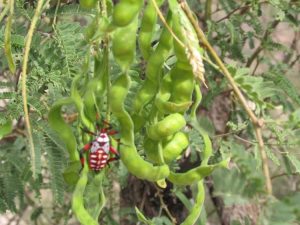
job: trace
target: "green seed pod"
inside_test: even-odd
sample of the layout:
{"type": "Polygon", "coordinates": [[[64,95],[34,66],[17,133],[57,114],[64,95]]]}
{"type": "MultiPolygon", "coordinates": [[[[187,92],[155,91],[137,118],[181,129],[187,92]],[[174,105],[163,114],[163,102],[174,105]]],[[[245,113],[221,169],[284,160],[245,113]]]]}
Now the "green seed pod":
{"type": "Polygon", "coordinates": [[[88,168],[89,167],[85,166],[77,183],[72,197],[72,209],[77,218],[82,225],[98,225],[98,222],[92,218],[90,214],[87,211],[84,206],[84,193],[88,180],[88,168]]]}
{"type": "Polygon", "coordinates": [[[177,113],[173,114],[172,114],[166,117],[162,120],[155,124],[148,127],[147,131],[149,138],[153,139],[154,140],[159,140],[166,137],[171,135],[183,128],[186,124],[186,122],[184,118],[181,114],[177,113]]]}
{"type": "Polygon", "coordinates": [[[123,71],[124,71],[128,70],[134,59],[136,46],[136,32],[138,25],[138,17],[134,17],[136,18],[126,27],[120,28],[115,31],[113,35],[112,44],[112,51],[115,59],[120,66],[122,70],[123,71]]]}
{"type": "MultiPolygon", "coordinates": [[[[140,28],[139,39],[139,44],[141,52],[143,57],[147,60],[152,52],[152,48],[151,43],[156,23],[157,19],[157,13],[152,1],[150,0],[149,0],[144,12],[140,28]]],[[[163,0],[160,0],[156,1],[157,5],[159,6],[165,1],[163,0]]]]}
{"type": "Polygon", "coordinates": [[[167,179],[176,185],[190,185],[197,181],[199,181],[208,176],[217,168],[222,167],[226,168],[228,167],[229,159],[226,159],[216,164],[200,166],[183,173],[178,173],[170,172],[170,176],[167,179]]]}
{"type": "Polygon", "coordinates": [[[113,24],[116,26],[120,27],[124,27],[128,25],[137,17],[143,3],[143,0],[122,0],[114,7],[113,16],[113,24]]]}
{"type": "Polygon", "coordinates": [[[189,214],[187,218],[180,224],[183,225],[194,225],[197,221],[201,213],[201,212],[205,198],[205,191],[202,179],[201,181],[198,182],[197,186],[198,190],[196,198],[195,198],[196,200],[192,209],[191,209],[189,214]]]}
{"type": "Polygon", "coordinates": [[[144,161],[138,153],[135,146],[134,139],[134,127],[132,119],[124,107],[124,101],[127,95],[130,85],[130,77],[124,74],[119,76],[112,86],[110,94],[110,107],[113,114],[117,119],[120,125],[121,145],[120,149],[120,153],[121,159],[124,164],[131,173],[139,178],[144,179],[151,181],[157,181],[166,178],[169,174],[169,168],[167,165],[157,166],[153,166],[151,163],[144,161]]]}
{"type": "Polygon", "coordinates": [[[158,148],[159,149],[157,141],[154,141],[149,138],[145,138],[144,143],[144,150],[148,160],[149,160],[154,163],[159,163],[160,159],[159,158],[158,148]]]}
{"type": "Polygon", "coordinates": [[[174,160],[179,156],[180,156],[184,149],[189,145],[189,141],[188,137],[185,133],[181,132],[177,132],[171,139],[172,140],[164,141],[164,140],[162,141],[163,147],[163,155],[166,163],[168,163],[174,160]]]}
{"type": "MultiPolygon", "coordinates": [[[[144,110],[144,106],[150,102],[153,98],[159,86],[159,81],[161,73],[163,66],[163,64],[169,55],[172,45],[172,37],[169,32],[165,27],[160,37],[158,46],[150,57],[146,69],[146,80],[144,84],[138,92],[134,101],[134,114],[140,114],[140,113],[144,116],[141,112],[144,110]]],[[[172,22],[171,21],[172,15],[170,12],[168,15],[168,21],[172,22]]]]}
{"type": "MultiPolygon", "coordinates": [[[[190,101],[181,102],[177,103],[169,101],[170,98],[172,94],[172,85],[173,85],[171,77],[171,73],[168,73],[163,79],[158,93],[157,94],[155,100],[155,104],[161,113],[169,113],[184,112],[188,109],[192,102],[190,101]]],[[[178,96],[178,93],[174,93],[175,96],[178,96]]],[[[188,99],[188,98],[189,97],[185,98],[188,99]]]]}

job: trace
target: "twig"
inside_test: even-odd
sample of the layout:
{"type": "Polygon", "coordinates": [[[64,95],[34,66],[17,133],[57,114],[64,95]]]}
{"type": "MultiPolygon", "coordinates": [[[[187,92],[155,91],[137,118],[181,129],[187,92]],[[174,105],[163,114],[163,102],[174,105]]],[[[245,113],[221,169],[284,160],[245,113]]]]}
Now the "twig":
{"type": "MultiPolygon", "coordinates": [[[[245,13],[245,11],[247,11],[250,7],[250,3],[246,3],[244,6],[240,6],[240,7],[234,9],[225,16],[215,22],[218,23],[226,19],[228,19],[236,12],[240,10],[241,10],[241,14],[245,13]]],[[[268,1],[264,1],[262,2],[256,3],[259,4],[269,3],[268,1]]]]}
{"type": "Polygon", "coordinates": [[[284,176],[299,176],[299,173],[297,172],[289,174],[287,173],[283,173],[275,175],[271,177],[272,180],[276,178],[278,178],[284,176]]]}
{"type": "Polygon", "coordinates": [[[263,171],[266,183],[266,190],[269,195],[272,195],[272,184],[271,180],[270,175],[268,164],[268,160],[266,152],[264,148],[264,143],[262,135],[262,131],[261,127],[257,127],[256,125],[255,130],[256,136],[258,141],[258,145],[260,152],[262,160],[262,163],[263,171]]]}
{"type": "Polygon", "coordinates": [[[291,62],[289,67],[292,68],[300,58],[300,55],[297,55],[295,59],[296,60],[294,60],[291,62]]]}
{"type": "Polygon", "coordinates": [[[253,62],[257,57],[262,50],[264,49],[263,46],[264,41],[266,40],[271,32],[272,28],[273,29],[279,24],[280,20],[277,20],[273,21],[273,22],[269,28],[267,28],[262,38],[262,40],[259,47],[257,48],[249,58],[246,64],[247,67],[250,67],[253,62]]]}
{"type": "Polygon", "coordinates": [[[196,32],[199,39],[207,49],[210,53],[223,73],[232,87],[234,91],[246,112],[250,118],[254,126],[256,137],[258,141],[258,144],[262,159],[263,169],[264,175],[266,182],[266,191],[270,196],[272,193],[272,186],[270,177],[267,157],[264,148],[264,144],[262,136],[261,129],[264,123],[262,119],[257,117],[249,107],[246,99],[241,92],[238,87],[232,76],[224,64],[215,51],[206,38],[203,32],[199,26],[197,21],[194,17],[193,14],[185,0],[182,0],[180,3],[182,9],[191,23],[196,32]]]}
{"type": "Polygon", "coordinates": [[[176,41],[183,47],[185,47],[185,46],[179,39],[168,24],[159,8],[155,0],[151,0],[155,8],[155,11],[156,9],[158,15],[165,26],[171,34],[176,41]]]}
{"type": "Polygon", "coordinates": [[[9,8],[9,4],[6,4],[5,8],[3,10],[0,15],[0,23],[2,20],[9,10],[10,6],[9,8]]]}
{"type": "Polygon", "coordinates": [[[205,18],[206,22],[207,20],[211,20],[212,10],[212,0],[206,0],[205,7],[205,18]]]}
{"type": "Polygon", "coordinates": [[[217,215],[221,225],[228,225],[229,223],[227,221],[223,220],[223,218],[225,207],[224,201],[222,197],[218,196],[215,195],[215,188],[213,180],[211,176],[209,176],[205,178],[205,183],[208,190],[209,195],[214,206],[215,207],[214,210],[215,211],[217,215]]]}
{"type": "Polygon", "coordinates": [[[32,170],[34,178],[36,176],[35,167],[35,153],[33,140],[32,135],[30,122],[28,109],[27,106],[27,92],[26,87],[27,69],[29,56],[30,48],[32,40],[34,29],[35,31],[36,24],[38,20],[39,15],[40,15],[43,3],[43,0],[38,0],[36,9],[30,25],[30,26],[26,39],[24,54],[22,68],[22,92],[23,104],[24,114],[25,124],[27,131],[29,143],[31,159],[33,163],[32,164],[32,170]]]}
{"type": "Polygon", "coordinates": [[[248,9],[250,7],[250,3],[246,3],[246,5],[239,7],[234,9],[225,16],[215,22],[218,23],[226,19],[228,19],[236,12],[240,10],[248,9]]]}
{"type": "Polygon", "coordinates": [[[61,0],[58,0],[57,3],[55,10],[55,12],[53,20],[52,26],[55,26],[56,25],[57,17],[58,10],[60,6],[61,0]]]}
{"type": "Polygon", "coordinates": [[[154,185],[157,191],[156,194],[156,196],[158,196],[160,200],[161,206],[162,209],[166,212],[168,216],[171,220],[173,224],[176,224],[177,222],[176,218],[172,216],[172,215],[167,206],[164,202],[163,197],[161,193],[161,190],[155,185],[154,185]]]}

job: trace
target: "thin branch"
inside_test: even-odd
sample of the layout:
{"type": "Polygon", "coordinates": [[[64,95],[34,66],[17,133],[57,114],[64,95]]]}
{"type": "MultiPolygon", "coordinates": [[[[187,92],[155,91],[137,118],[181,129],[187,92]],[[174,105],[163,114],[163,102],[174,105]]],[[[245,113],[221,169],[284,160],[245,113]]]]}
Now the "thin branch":
{"type": "Polygon", "coordinates": [[[262,131],[261,127],[257,127],[256,125],[255,130],[256,135],[258,142],[258,148],[259,148],[262,161],[263,172],[265,177],[266,184],[266,190],[269,195],[273,194],[272,193],[272,184],[271,180],[270,175],[268,164],[268,160],[266,152],[264,148],[264,143],[262,135],[262,131]]]}
{"type": "Polygon", "coordinates": [[[161,193],[161,189],[160,189],[155,185],[154,185],[157,191],[156,194],[156,196],[158,196],[160,200],[161,206],[161,207],[166,213],[171,220],[173,224],[176,224],[177,222],[176,218],[172,216],[172,215],[168,208],[163,199],[163,197],[161,193]]]}
{"type": "Polygon", "coordinates": [[[246,5],[242,6],[239,7],[234,9],[225,16],[220,19],[215,22],[218,23],[224,20],[228,19],[236,12],[240,10],[246,10],[250,7],[250,3],[246,3],[246,5]]]}
{"type": "Polygon", "coordinates": [[[55,26],[56,25],[57,17],[58,10],[60,6],[61,2],[61,0],[58,0],[56,7],[54,16],[52,26],[55,26]]]}
{"type": "Polygon", "coordinates": [[[264,48],[263,46],[264,42],[268,37],[270,34],[272,29],[273,29],[279,24],[280,20],[277,20],[273,21],[273,22],[269,28],[267,28],[261,40],[262,40],[259,47],[257,48],[249,58],[246,64],[247,67],[250,67],[253,62],[264,48]]]}
{"type": "Polygon", "coordinates": [[[206,0],[205,5],[205,18],[206,22],[207,20],[211,20],[212,10],[212,0],[206,0]]]}
{"type": "Polygon", "coordinates": [[[35,171],[35,153],[34,146],[31,129],[29,114],[27,104],[27,94],[26,83],[28,62],[30,49],[31,44],[33,35],[39,16],[40,15],[43,3],[43,0],[38,0],[36,9],[30,25],[28,33],[26,39],[24,54],[22,68],[22,91],[23,105],[25,124],[27,131],[28,138],[29,142],[30,152],[32,164],[32,169],[34,178],[36,176],[35,171]]]}
{"type": "Polygon", "coordinates": [[[9,10],[10,6],[9,8],[9,4],[6,4],[5,8],[3,10],[0,15],[0,23],[2,20],[9,10]]]}
{"type": "Polygon", "coordinates": [[[297,55],[295,59],[296,60],[293,60],[290,64],[290,68],[292,68],[300,58],[300,55],[297,55]]]}
{"type": "Polygon", "coordinates": [[[271,177],[272,180],[283,176],[299,176],[299,173],[297,172],[295,172],[290,174],[286,173],[283,173],[275,175],[271,177]]]}
{"type": "MultiPolygon", "coordinates": [[[[272,193],[272,188],[270,176],[269,171],[268,162],[264,146],[261,129],[264,123],[262,119],[257,117],[249,107],[246,99],[241,92],[238,87],[232,76],[224,64],[215,51],[206,38],[203,32],[199,26],[197,21],[194,17],[193,14],[185,0],[182,0],[180,3],[182,9],[191,23],[194,28],[199,39],[210,53],[223,73],[232,87],[234,91],[246,112],[250,118],[254,126],[256,137],[258,141],[258,144],[262,159],[263,169],[264,174],[266,182],[266,192],[271,195],[272,193]]],[[[275,25],[273,22],[273,26],[275,25]]]]}
{"type": "MultiPolygon", "coordinates": [[[[240,7],[234,9],[225,16],[215,22],[218,23],[226,19],[228,19],[236,12],[240,10],[241,10],[240,14],[242,14],[246,12],[250,7],[251,6],[250,3],[246,3],[244,6],[240,6],[240,7]]],[[[268,2],[270,1],[265,1],[257,3],[258,4],[270,3],[268,2]]]]}
{"type": "Polygon", "coordinates": [[[171,34],[176,41],[183,47],[185,47],[185,46],[179,39],[168,24],[162,13],[159,8],[155,0],[151,0],[153,4],[158,15],[165,26],[171,34]]]}

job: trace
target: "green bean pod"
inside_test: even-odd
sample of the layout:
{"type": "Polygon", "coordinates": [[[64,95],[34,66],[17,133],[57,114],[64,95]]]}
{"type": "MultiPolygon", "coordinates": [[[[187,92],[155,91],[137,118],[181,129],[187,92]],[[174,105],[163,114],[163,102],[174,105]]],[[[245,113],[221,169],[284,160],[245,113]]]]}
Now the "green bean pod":
{"type": "Polygon", "coordinates": [[[183,128],[186,124],[186,122],[184,118],[181,114],[177,113],[175,113],[169,115],[162,120],[155,124],[148,127],[147,130],[148,137],[152,139],[153,140],[161,140],[161,139],[166,137],[172,135],[183,128]]]}
{"type": "MultiPolygon", "coordinates": [[[[164,160],[167,164],[179,157],[185,148],[186,149],[188,146],[189,142],[188,138],[186,134],[182,132],[178,132],[173,135],[164,139],[161,140],[162,144],[162,151],[164,160]]],[[[153,140],[149,138],[145,138],[144,143],[144,150],[148,160],[155,163],[159,163],[160,161],[158,149],[159,149],[159,142],[153,140]]]]}
{"type": "Polygon", "coordinates": [[[54,103],[49,112],[48,117],[48,121],[51,128],[58,133],[60,137],[65,144],[69,155],[69,161],[68,166],[65,170],[63,175],[66,182],[71,185],[75,184],[78,179],[78,173],[80,169],[80,165],[79,156],[77,149],[77,142],[71,127],[67,124],[65,122],[61,114],[61,110],[63,106],[74,104],[79,114],[79,118],[84,125],[90,129],[94,129],[93,127],[93,123],[85,116],[84,111],[84,105],[82,99],[78,90],[78,85],[80,80],[83,76],[78,76],[73,79],[71,90],[71,97],[67,98],[61,99],[54,103]]]}
{"type": "Polygon", "coordinates": [[[195,199],[196,199],[193,207],[190,211],[189,215],[188,216],[181,224],[182,225],[194,225],[197,221],[201,213],[205,198],[205,191],[203,183],[203,180],[202,180],[198,182],[197,187],[198,190],[197,195],[195,199]]]}
{"type": "Polygon", "coordinates": [[[75,187],[72,197],[72,210],[81,224],[84,225],[98,225],[98,222],[93,218],[91,216],[85,208],[84,205],[84,194],[85,190],[88,180],[88,171],[89,171],[87,166],[85,166],[82,171],[81,175],[75,187]]]}
{"type": "Polygon", "coordinates": [[[167,179],[176,185],[190,185],[197,181],[199,181],[208,176],[217,168],[222,167],[226,168],[228,167],[229,159],[226,159],[216,164],[210,165],[200,166],[183,173],[180,173],[170,172],[170,176],[167,179]]]}
{"type": "Polygon", "coordinates": [[[107,90],[108,76],[108,71],[107,67],[108,61],[108,57],[106,53],[107,49],[105,49],[104,52],[104,56],[101,60],[99,56],[94,56],[94,77],[87,83],[85,92],[83,96],[84,113],[88,120],[92,122],[95,121],[96,116],[97,112],[102,106],[103,100],[103,96],[106,90],[107,90]]]}
{"type": "MultiPolygon", "coordinates": [[[[144,58],[144,59],[148,60],[152,52],[152,48],[151,44],[155,27],[157,20],[157,13],[152,1],[150,0],[149,0],[147,5],[145,8],[143,16],[141,23],[139,35],[139,45],[141,52],[141,53],[144,58]]],[[[157,0],[156,3],[158,7],[165,1],[163,0],[157,0]]]]}
{"type": "Polygon", "coordinates": [[[169,74],[164,77],[161,84],[160,89],[156,96],[155,100],[155,104],[160,111],[160,112],[168,114],[169,113],[181,112],[182,113],[188,110],[192,103],[192,98],[193,88],[195,84],[193,73],[189,71],[179,69],[176,64],[169,74]]]}
{"type": "Polygon", "coordinates": [[[131,23],[127,26],[125,27],[119,28],[114,32],[112,42],[112,50],[114,57],[116,61],[120,66],[122,70],[123,71],[127,71],[134,60],[136,43],[136,33],[138,25],[138,17],[135,17],[131,23]]]}
{"type": "Polygon", "coordinates": [[[121,159],[124,164],[127,168],[129,172],[141,179],[145,179],[151,181],[157,181],[166,178],[169,174],[169,169],[167,165],[157,166],[153,166],[151,163],[145,162],[137,152],[134,141],[134,127],[132,119],[124,107],[124,101],[128,92],[130,85],[130,77],[126,74],[124,74],[119,76],[112,86],[110,94],[110,104],[111,110],[114,116],[118,119],[120,126],[121,142],[120,153],[121,159]]]}
{"type": "Polygon", "coordinates": [[[137,17],[140,10],[143,4],[143,0],[120,0],[120,2],[114,7],[113,16],[113,24],[118,27],[124,27],[128,25],[137,17]]]}
{"type": "Polygon", "coordinates": [[[159,156],[158,147],[159,149],[158,142],[151,139],[147,137],[145,137],[144,142],[144,151],[146,155],[147,159],[148,160],[154,163],[159,163],[160,159],[159,156]]]}
{"type": "Polygon", "coordinates": [[[57,101],[51,108],[48,115],[48,120],[50,127],[58,133],[60,134],[60,138],[62,139],[65,144],[68,151],[69,155],[71,161],[79,161],[79,156],[76,149],[77,149],[77,144],[76,139],[73,133],[71,128],[64,120],[61,114],[61,108],[66,105],[74,104],[74,102],[72,98],[65,98],[57,101]]]}
{"type": "Polygon", "coordinates": [[[82,76],[81,75],[77,75],[73,80],[71,88],[71,98],[72,98],[77,110],[78,111],[80,120],[83,125],[89,129],[94,129],[94,124],[85,116],[84,109],[84,104],[82,99],[81,94],[78,90],[79,83],[82,78],[82,76]]]}
{"type": "Polygon", "coordinates": [[[155,98],[155,104],[161,113],[166,113],[185,112],[189,107],[191,104],[191,102],[176,103],[169,101],[170,98],[172,94],[171,89],[172,91],[172,83],[171,74],[169,73],[165,75],[161,82],[160,88],[155,98]]]}
{"type": "Polygon", "coordinates": [[[189,144],[189,140],[186,134],[182,132],[178,132],[174,134],[170,140],[162,140],[163,150],[163,155],[166,163],[168,163],[174,160],[182,154],[183,150],[187,148],[189,144]]]}
{"type": "MultiPolygon", "coordinates": [[[[146,67],[146,79],[140,90],[138,92],[134,101],[134,114],[139,114],[144,116],[142,112],[144,110],[144,106],[150,102],[154,97],[158,88],[159,84],[160,77],[163,65],[163,64],[169,55],[172,45],[172,37],[169,32],[165,27],[160,37],[159,43],[157,47],[153,53],[150,57],[148,63],[146,67]]],[[[172,16],[169,12],[168,17],[168,21],[171,21],[172,16]]]]}

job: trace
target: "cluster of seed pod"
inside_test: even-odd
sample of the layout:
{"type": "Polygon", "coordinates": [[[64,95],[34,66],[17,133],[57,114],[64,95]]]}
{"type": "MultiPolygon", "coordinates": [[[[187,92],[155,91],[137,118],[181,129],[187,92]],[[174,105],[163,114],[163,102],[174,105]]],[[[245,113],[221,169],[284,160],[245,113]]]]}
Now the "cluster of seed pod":
{"type": "MultiPolygon", "coordinates": [[[[105,106],[101,99],[107,99],[107,109],[112,113],[111,117],[118,122],[121,140],[120,153],[121,160],[130,173],[141,179],[156,182],[163,188],[167,180],[175,185],[190,185],[197,184],[198,190],[194,207],[182,225],[192,225],[198,219],[204,198],[203,178],[211,173],[215,168],[227,165],[227,159],[217,164],[209,165],[208,161],[212,153],[212,146],[208,135],[198,124],[195,111],[201,100],[201,94],[199,85],[196,80],[195,71],[204,71],[201,59],[201,49],[194,40],[191,45],[190,39],[197,39],[192,27],[182,11],[178,3],[174,0],[169,0],[169,8],[166,19],[167,26],[162,26],[161,33],[156,46],[152,46],[158,15],[158,8],[164,1],[149,0],[145,5],[139,31],[139,16],[144,4],[143,0],[121,0],[113,8],[112,12],[105,15],[108,24],[104,26],[99,21],[101,16],[99,14],[89,27],[87,40],[90,41],[92,33],[91,28],[101,28],[111,42],[111,47],[107,42],[104,50],[94,57],[94,74],[92,78],[88,77],[88,81],[83,83],[84,87],[79,88],[80,76],[74,79],[70,98],[60,100],[53,105],[49,115],[49,124],[61,134],[61,138],[65,141],[70,157],[70,163],[65,172],[66,181],[76,184],[73,196],[73,210],[81,224],[97,224],[97,219],[104,203],[104,196],[102,188],[103,173],[94,174],[93,179],[89,181],[88,176],[89,171],[88,167],[84,167],[79,177],[78,170],[78,141],[69,126],[65,124],[60,114],[62,106],[69,104],[74,104],[79,114],[79,123],[88,128],[93,129],[95,114],[105,106]],[[179,173],[171,170],[170,163],[178,159],[190,144],[188,134],[184,130],[188,122],[203,138],[205,146],[201,154],[202,162],[199,166],[183,173],[179,173]],[[142,84],[135,95],[130,111],[125,110],[125,102],[131,85],[130,68],[136,56],[137,51],[141,52],[142,56],[146,63],[145,80],[141,80],[142,84]],[[85,189],[88,184],[99,188],[93,196],[98,195],[101,199],[93,210],[85,205],[83,198],[93,199],[85,196],[85,189]],[[119,65],[121,72],[110,87],[110,80],[108,72],[109,54],[110,49],[113,54],[115,62],[119,65]],[[143,148],[145,155],[140,155],[137,150],[135,137],[137,133],[142,134],[144,138],[143,148]],[[176,57],[176,63],[166,70],[165,64],[170,57],[176,57]]],[[[89,139],[85,135],[79,145],[85,144],[89,139]]]]}

